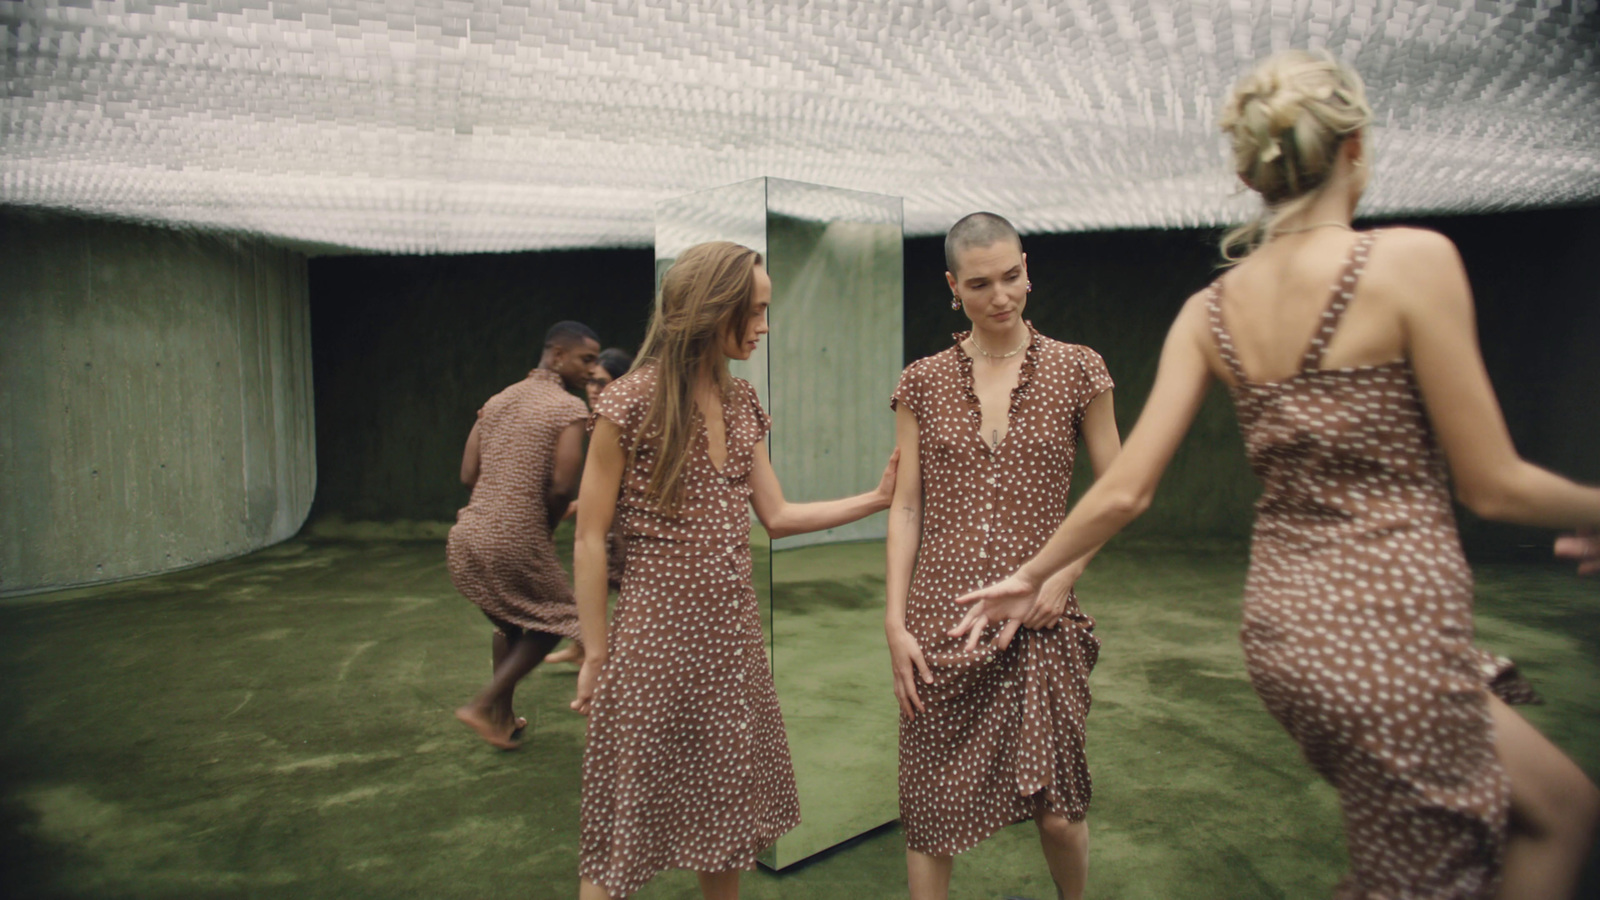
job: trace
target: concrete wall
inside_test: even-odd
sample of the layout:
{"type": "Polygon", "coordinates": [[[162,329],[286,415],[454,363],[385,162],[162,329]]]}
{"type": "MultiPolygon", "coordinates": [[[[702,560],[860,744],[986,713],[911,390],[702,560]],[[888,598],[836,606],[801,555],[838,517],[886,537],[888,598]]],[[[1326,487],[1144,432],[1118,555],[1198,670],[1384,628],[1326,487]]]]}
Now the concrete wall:
{"type": "MultiPolygon", "coordinates": [[[[653,282],[652,252],[646,249],[423,258],[326,258],[312,261],[319,440],[323,478],[317,510],[357,518],[450,519],[467,495],[456,482],[460,450],[479,403],[534,365],[541,330],[559,318],[580,318],[597,327],[606,343],[633,347],[642,336],[653,282]]],[[[1592,251],[1600,242],[1600,209],[1589,208],[1422,220],[1459,243],[1474,288],[1486,361],[1518,448],[1527,458],[1573,476],[1600,483],[1600,419],[1593,399],[1600,391],[1600,271],[1592,251]]],[[[1088,344],[1103,354],[1117,383],[1118,420],[1126,434],[1148,394],[1163,337],[1182,301],[1216,275],[1216,232],[1187,229],[1031,236],[1025,239],[1035,289],[1028,315],[1049,336],[1088,344]]],[[[1155,505],[1131,530],[1149,537],[1246,538],[1258,485],[1246,467],[1237,426],[1226,395],[1219,390],[1210,397],[1169,471],[1155,505]]],[[[941,350],[966,320],[950,309],[940,238],[913,238],[904,243],[905,357],[910,360],[941,350]]],[[[1548,533],[1478,522],[1463,514],[1463,533],[1470,553],[1479,558],[1548,555],[1548,533]]],[[[1075,489],[1090,484],[1086,465],[1075,489]]]]}
{"type": "Polygon", "coordinates": [[[297,532],[310,507],[316,480],[307,268],[304,256],[263,243],[199,236],[165,229],[0,209],[0,593],[9,594],[144,575],[225,558],[281,541],[297,532]]]}

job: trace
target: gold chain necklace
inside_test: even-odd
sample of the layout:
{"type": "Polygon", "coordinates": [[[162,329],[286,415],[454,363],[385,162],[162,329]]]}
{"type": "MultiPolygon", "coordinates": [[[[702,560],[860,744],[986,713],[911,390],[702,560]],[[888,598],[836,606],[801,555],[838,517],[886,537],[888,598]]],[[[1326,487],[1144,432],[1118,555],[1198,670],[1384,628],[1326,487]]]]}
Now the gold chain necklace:
{"type": "Polygon", "coordinates": [[[976,330],[974,330],[970,336],[975,348],[985,357],[991,359],[1007,359],[1013,357],[1019,353],[1030,343],[1031,335],[1026,337],[1015,349],[1003,354],[993,354],[984,349],[978,341],[976,337],[976,330]]]}
{"type": "Polygon", "coordinates": [[[1323,227],[1336,227],[1353,232],[1354,230],[1351,226],[1342,222],[1332,221],[1328,221],[1295,228],[1285,229],[1275,229],[1274,234],[1287,234],[1304,232],[1323,227]]]}

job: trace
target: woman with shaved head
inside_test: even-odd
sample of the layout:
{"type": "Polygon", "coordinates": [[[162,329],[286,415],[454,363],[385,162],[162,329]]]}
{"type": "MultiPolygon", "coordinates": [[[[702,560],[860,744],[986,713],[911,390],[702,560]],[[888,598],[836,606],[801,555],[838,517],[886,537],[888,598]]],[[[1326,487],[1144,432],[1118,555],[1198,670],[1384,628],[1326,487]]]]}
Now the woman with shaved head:
{"type": "Polygon", "coordinates": [[[1035,819],[1048,865],[1062,898],[1080,898],[1086,878],[1090,781],[1084,749],[1084,727],[1090,701],[1087,679],[1099,652],[1092,619],[1082,612],[1070,587],[1084,562],[1054,580],[1022,618],[1028,630],[1007,649],[973,649],[948,634],[964,613],[953,598],[1001,575],[1038,550],[1065,515],[1077,444],[1084,441],[1096,471],[1104,471],[1119,450],[1109,375],[1100,356],[1088,347],[1047,339],[1023,318],[1032,288],[1018,233],[1002,216],[976,212],[953,225],[946,239],[947,277],[953,304],[972,324],[950,348],[908,366],[892,398],[901,463],[888,534],[886,630],[900,709],[900,812],[907,839],[908,876],[912,900],[946,897],[954,857],[1008,824],[1035,819]]]}
{"type": "MultiPolygon", "coordinates": [[[[1169,333],[1149,400],[1122,453],[1039,554],[1002,582],[962,599],[975,604],[962,627],[974,643],[997,620],[1008,620],[1000,644],[1050,584],[1143,511],[1214,378],[1230,388],[1254,472],[1262,478],[1240,636],[1251,681],[1267,708],[1340,795],[1351,870],[1335,894],[1341,898],[1558,898],[1571,896],[1592,837],[1600,793],[1572,761],[1507,704],[1529,696],[1508,665],[1472,645],[1472,579],[1457,537],[1449,482],[1464,505],[1484,518],[1556,528],[1600,529],[1600,488],[1579,485],[1524,462],[1515,452],[1479,353],[1469,284],[1455,246],[1437,233],[1413,228],[1355,231],[1351,219],[1371,172],[1370,109],[1357,73],[1328,56],[1293,50],[1267,59],[1245,77],[1228,102],[1221,126],[1233,144],[1236,173],[1265,202],[1261,216],[1224,238],[1223,255],[1238,264],[1188,301],[1169,333]]],[[[1556,547],[1594,569],[1600,543],[1574,537],[1556,547]]]]}

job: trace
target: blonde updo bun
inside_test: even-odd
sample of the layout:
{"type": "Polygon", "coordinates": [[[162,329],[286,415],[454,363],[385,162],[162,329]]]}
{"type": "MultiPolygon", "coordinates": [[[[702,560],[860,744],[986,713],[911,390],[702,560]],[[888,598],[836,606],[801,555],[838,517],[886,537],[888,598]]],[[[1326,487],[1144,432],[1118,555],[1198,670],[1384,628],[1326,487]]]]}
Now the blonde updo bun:
{"type": "Polygon", "coordinates": [[[1221,243],[1224,257],[1235,263],[1271,237],[1278,223],[1306,207],[1331,175],[1344,138],[1367,127],[1374,118],[1358,73],[1326,53],[1316,54],[1300,49],[1277,53],[1257,64],[1236,86],[1225,107],[1219,124],[1232,143],[1235,171],[1241,180],[1261,195],[1266,206],[1254,220],[1228,232],[1221,243]]]}

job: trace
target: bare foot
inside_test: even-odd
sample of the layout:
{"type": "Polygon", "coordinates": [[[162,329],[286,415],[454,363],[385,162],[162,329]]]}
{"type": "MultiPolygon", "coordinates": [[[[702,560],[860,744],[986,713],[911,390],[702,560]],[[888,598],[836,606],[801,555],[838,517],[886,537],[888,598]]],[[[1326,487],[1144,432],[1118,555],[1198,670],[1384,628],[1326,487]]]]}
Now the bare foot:
{"type": "Polygon", "coordinates": [[[572,642],[562,649],[546,656],[544,660],[545,663],[568,663],[581,665],[584,655],[582,645],[576,642],[572,642]]]}
{"type": "Polygon", "coordinates": [[[455,711],[456,718],[473,730],[487,742],[496,747],[507,750],[515,749],[521,745],[510,738],[514,729],[494,722],[472,706],[462,706],[455,711]]]}

